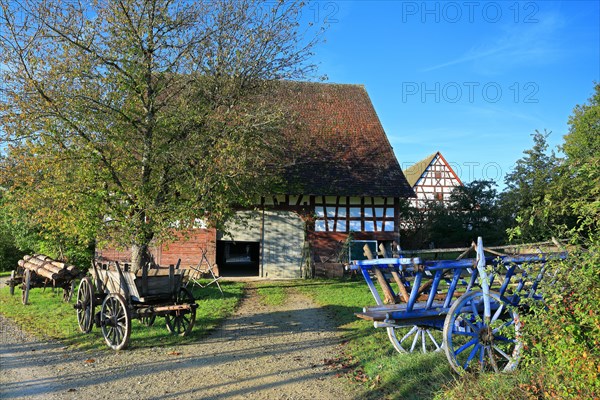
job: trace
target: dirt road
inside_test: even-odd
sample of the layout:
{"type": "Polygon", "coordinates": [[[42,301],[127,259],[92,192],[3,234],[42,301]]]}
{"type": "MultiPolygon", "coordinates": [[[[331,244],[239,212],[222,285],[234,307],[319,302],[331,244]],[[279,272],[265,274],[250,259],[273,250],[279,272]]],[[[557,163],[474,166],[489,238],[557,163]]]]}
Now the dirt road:
{"type": "Polygon", "coordinates": [[[350,384],[325,365],[324,360],[339,356],[339,336],[328,315],[304,296],[293,292],[283,306],[268,307],[260,305],[252,288],[236,313],[211,335],[196,344],[167,348],[133,349],[117,353],[106,351],[86,352],[69,350],[54,343],[48,343],[26,337],[13,325],[0,318],[0,398],[5,399],[232,399],[360,399],[359,387],[350,384]]]}

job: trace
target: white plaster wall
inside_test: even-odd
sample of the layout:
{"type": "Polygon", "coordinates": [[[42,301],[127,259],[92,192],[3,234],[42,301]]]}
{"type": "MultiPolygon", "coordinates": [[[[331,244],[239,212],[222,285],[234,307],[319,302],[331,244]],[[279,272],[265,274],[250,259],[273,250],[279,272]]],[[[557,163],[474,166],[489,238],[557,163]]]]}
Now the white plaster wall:
{"type": "Polygon", "coordinates": [[[240,218],[240,222],[231,222],[227,224],[226,231],[228,233],[219,232],[217,236],[217,240],[224,240],[256,242],[261,242],[261,228],[262,220],[261,218],[262,212],[256,211],[240,211],[235,214],[240,218]]]}
{"type": "Polygon", "coordinates": [[[296,213],[288,211],[265,211],[265,229],[263,263],[263,273],[265,278],[301,278],[302,256],[302,252],[304,245],[304,223],[296,213]]]}

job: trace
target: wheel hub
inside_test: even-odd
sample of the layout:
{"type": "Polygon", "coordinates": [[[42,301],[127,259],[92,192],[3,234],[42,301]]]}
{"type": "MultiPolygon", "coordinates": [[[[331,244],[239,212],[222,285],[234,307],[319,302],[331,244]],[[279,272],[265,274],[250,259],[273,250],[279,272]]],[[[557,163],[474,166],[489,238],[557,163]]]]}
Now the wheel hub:
{"type": "Polygon", "coordinates": [[[482,344],[486,345],[490,345],[492,344],[494,340],[494,336],[492,330],[490,326],[483,326],[479,332],[479,339],[482,344]]]}

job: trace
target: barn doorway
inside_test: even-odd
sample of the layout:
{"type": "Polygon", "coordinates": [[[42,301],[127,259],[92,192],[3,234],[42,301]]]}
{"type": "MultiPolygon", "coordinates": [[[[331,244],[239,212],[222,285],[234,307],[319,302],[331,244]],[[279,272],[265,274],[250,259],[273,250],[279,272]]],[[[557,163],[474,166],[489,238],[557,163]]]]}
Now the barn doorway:
{"type": "Polygon", "coordinates": [[[259,276],[260,252],[260,242],[238,241],[217,241],[217,264],[219,267],[219,275],[226,277],[242,277],[259,276]]]}

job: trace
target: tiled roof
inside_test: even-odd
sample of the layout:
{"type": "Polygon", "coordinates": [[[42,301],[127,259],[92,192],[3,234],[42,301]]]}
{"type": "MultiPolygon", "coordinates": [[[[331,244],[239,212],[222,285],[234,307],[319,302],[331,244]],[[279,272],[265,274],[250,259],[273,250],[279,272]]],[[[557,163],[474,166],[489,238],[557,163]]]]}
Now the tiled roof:
{"type": "Polygon", "coordinates": [[[414,164],[408,168],[404,171],[406,178],[411,187],[414,187],[415,185],[431,163],[436,156],[440,152],[436,152],[426,157],[420,161],[414,164]]]}
{"type": "Polygon", "coordinates": [[[277,91],[277,97],[282,99],[283,104],[289,105],[292,120],[284,133],[289,151],[286,156],[284,174],[288,185],[287,190],[288,194],[355,196],[413,197],[414,194],[403,173],[367,93],[363,85],[332,84],[297,82],[280,82],[277,91]]]}

